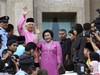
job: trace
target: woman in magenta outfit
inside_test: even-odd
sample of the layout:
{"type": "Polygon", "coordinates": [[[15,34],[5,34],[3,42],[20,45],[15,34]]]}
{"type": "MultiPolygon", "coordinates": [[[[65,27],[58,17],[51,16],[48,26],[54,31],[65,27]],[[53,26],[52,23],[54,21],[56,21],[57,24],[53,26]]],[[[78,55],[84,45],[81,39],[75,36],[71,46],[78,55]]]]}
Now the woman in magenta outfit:
{"type": "Polygon", "coordinates": [[[58,69],[62,63],[62,50],[60,45],[58,41],[53,41],[53,32],[52,31],[47,29],[47,30],[44,31],[42,35],[42,36],[45,41],[44,43],[44,41],[40,41],[38,42],[38,46],[41,51],[40,65],[41,69],[46,69],[48,73],[48,75],[58,75],[58,69]]]}

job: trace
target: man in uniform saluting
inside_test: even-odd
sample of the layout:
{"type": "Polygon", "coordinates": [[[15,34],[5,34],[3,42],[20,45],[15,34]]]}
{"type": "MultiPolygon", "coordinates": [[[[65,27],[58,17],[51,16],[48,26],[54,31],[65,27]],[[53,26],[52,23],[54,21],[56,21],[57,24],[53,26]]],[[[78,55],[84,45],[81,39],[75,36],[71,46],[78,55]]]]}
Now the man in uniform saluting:
{"type": "Polygon", "coordinates": [[[6,45],[8,38],[7,36],[8,34],[5,29],[9,26],[8,25],[9,17],[7,16],[2,16],[4,17],[0,17],[0,34],[2,42],[2,46],[0,50],[0,56],[2,56],[2,52],[5,48],[6,49],[7,46],[6,45]]]}

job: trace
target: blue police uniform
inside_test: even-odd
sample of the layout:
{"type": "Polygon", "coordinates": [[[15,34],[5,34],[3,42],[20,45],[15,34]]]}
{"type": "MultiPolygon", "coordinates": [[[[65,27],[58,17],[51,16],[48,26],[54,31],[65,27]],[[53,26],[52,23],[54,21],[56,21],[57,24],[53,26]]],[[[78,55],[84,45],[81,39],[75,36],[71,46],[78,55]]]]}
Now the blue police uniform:
{"type": "Polygon", "coordinates": [[[0,34],[2,41],[2,46],[0,50],[0,57],[2,55],[2,51],[7,48],[6,43],[7,45],[7,40],[8,38],[7,37],[8,33],[2,28],[0,28],[0,34]]]}
{"type": "MultiPolygon", "coordinates": [[[[0,34],[2,42],[2,46],[0,50],[0,56],[2,56],[2,51],[7,48],[6,43],[7,45],[8,36],[7,38],[8,34],[5,30],[5,28],[4,30],[1,26],[0,28],[0,34]]],[[[4,17],[0,17],[0,23],[3,22],[4,23],[8,23],[9,17],[7,16],[2,16],[4,17]]]]}

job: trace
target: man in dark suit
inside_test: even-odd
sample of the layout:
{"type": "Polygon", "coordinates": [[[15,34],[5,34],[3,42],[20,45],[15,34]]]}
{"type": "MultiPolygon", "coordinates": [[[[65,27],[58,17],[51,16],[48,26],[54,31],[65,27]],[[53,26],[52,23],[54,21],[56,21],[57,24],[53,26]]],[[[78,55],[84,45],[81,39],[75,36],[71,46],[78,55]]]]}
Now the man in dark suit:
{"type": "Polygon", "coordinates": [[[68,55],[71,45],[71,40],[66,38],[67,34],[66,30],[64,29],[60,29],[59,32],[59,37],[61,41],[60,43],[62,48],[63,60],[63,64],[67,58],[68,60],[68,55]]]}
{"type": "Polygon", "coordinates": [[[72,46],[71,49],[73,52],[73,60],[75,63],[77,59],[80,61],[84,61],[84,53],[83,53],[85,45],[86,45],[87,41],[87,37],[90,37],[90,30],[91,26],[90,23],[85,23],[83,26],[83,32],[78,35],[77,36],[75,41],[74,41],[72,46]]]}

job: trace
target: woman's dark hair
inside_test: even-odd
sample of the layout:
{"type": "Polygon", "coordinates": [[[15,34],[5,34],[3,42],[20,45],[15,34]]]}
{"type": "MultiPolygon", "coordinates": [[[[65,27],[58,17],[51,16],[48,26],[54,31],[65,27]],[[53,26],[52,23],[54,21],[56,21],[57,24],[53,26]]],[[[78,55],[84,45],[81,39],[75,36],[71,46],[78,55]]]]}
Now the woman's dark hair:
{"type": "Polygon", "coordinates": [[[44,40],[44,35],[46,32],[50,33],[51,37],[53,38],[54,35],[52,30],[47,29],[43,31],[42,36],[44,40]]]}
{"type": "Polygon", "coordinates": [[[7,42],[7,46],[11,46],[13,43],[17,43],[17,40],[10,40],[7,42]]]}
{"type": "Polygon", "coordinates": [[[76,26],[73,28],[77,31],[77,35],[81,33],[83,30],[82,25],[78,23],[74,25],[76,26]]]}
{"type": "Polygon", "coordinates": [[[31,49],[35,50],[37,46],[35,43],[31,42],[27,43],[25,47],[25,51],[30,51],[31,49]]]}

